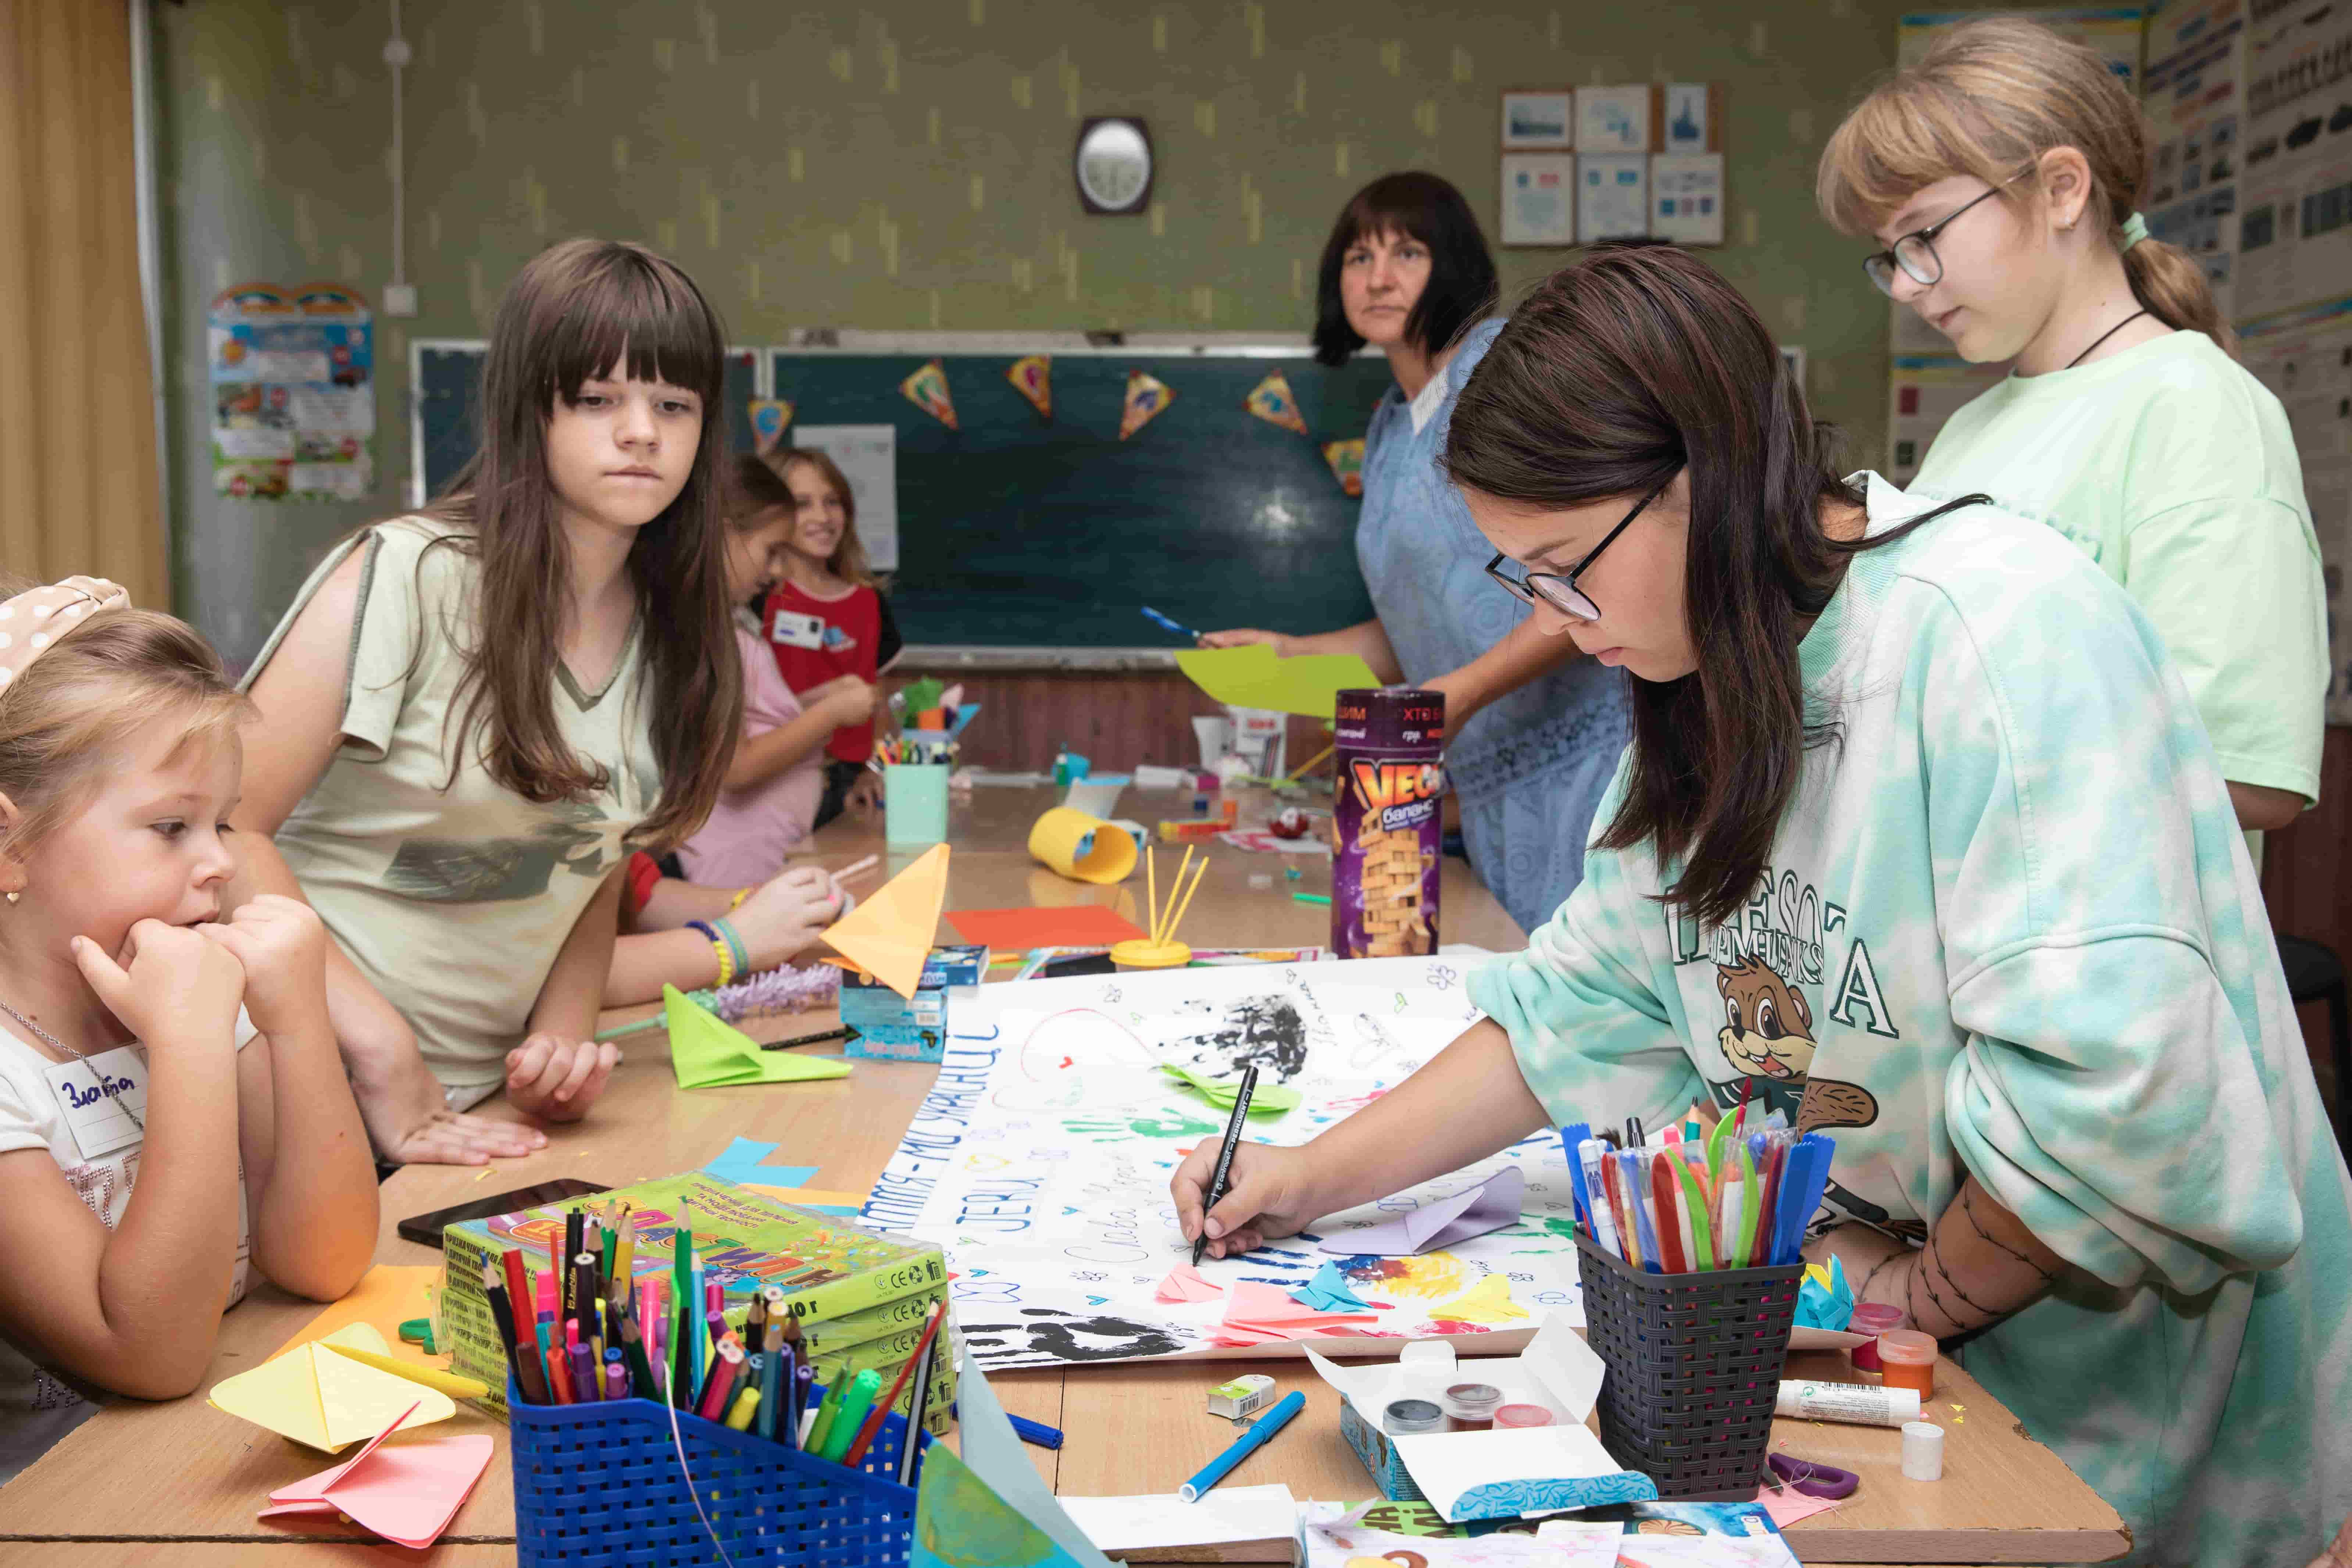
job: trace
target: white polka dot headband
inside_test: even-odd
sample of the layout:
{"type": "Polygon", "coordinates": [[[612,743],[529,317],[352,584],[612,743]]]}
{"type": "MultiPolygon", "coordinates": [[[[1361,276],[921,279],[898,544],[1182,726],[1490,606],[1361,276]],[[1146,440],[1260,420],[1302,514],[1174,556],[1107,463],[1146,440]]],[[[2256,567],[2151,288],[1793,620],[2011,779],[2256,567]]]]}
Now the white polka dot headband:
{"type": "Polygon", "coordinates": [[[48,647],[90,616],[108,610],[131,607],[127,591],[109,580],[76,575],[53,584],[33,589],[0,604],[0,689],[4,689],[48,647]]]}

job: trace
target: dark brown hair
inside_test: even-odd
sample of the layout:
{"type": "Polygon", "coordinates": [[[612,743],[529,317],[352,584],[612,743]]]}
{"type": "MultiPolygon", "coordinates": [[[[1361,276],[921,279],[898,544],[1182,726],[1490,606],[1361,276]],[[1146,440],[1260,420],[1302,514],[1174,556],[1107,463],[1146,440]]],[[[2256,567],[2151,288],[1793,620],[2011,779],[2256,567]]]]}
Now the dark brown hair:
{"type": "Polygon", "coordinates": [[[1496,301],[1498,274],[1474,211],[1456,187],[1437,174],[1413,171],[1383,175],[1356,193],[1335,221],[1318,268],[1318,318],[1313,335],[1316,360],[1327,365],[1342,364],[1366,343],[1346,319],[1339,279],[1347,252],[1366,237],[1397,235],[1418,240],[1431,251],[1431,275],[1405,322],[1404,338],[1427,354],[1441,352],[1496,301]]]}
{"type": "Polygon", "coordinates": [[[632,840],[658,849],[677,844],[707,817],[731,761],[739,726],[741,671],[732,638],[720,528],[724,337],[715,312],[692,280],[674,264],[636,245],[583,238],[557,243],[527,263],[509,286],[498,309],[483,374],[481,437],[475,455],[425,514],[463,527],[448,542],[478,561],[478,626],[468,630],[457,752],[485,728],[484,765],[498,784],[537,804],[570,799],[606,787],[605,770],[574,754],[558,727],[551,675],[556,666],[569,555],[546,461],[546,429],[558,400],[573,405],[585,381],[608,375],[622,360],[628,379],[666,383],[695,393],[701,402],[699,443],[686,483],[668,507],[639,530],[627,561],[649,682],[642,694],[664,793],[632,840]]]}
{"type": "Polygon", "coordinates": [[[2019,212],[2032,212],[2042,199],[2041,183],[2017,178],[2056,147],[2072,146],[2084,157],[2095,187],[2084,216],[2119,252],[2136,301],[2169,327],[2201,331],[2230,351],[2235,342],[2201,265],[2184,249],[2151,237],[2128,245],[2122,229],[2147,190],[2151,153],[2147,123],[2137,99],[2095,50],[2021,17],[1989,17],[1958,24],[1941,36],[1921,60],[1877,85],[1848,116],[1824,148],[1817,174],[1817,204],[1833,225],[1850,235],[1869,232],[1897,212],[1919,190],[1955,174],[1971,174],[2003,191],[1998,199],[2019,212]]]}
{"type": "Polygon", "coordinates": [[[780,508],[790,514],[797,505],[787,483],[761,457],[740,453],[730,461],[722,510],[730,530],[740,533],[751,531],[767,514],[780,508]]]}
{"type": "Polygon", "coordinates": [[[1517,308],[1460,392],[1442,462],[1454,482],[1507,503],[1549,511],[1648,496],[1688,474],[1685,611],[1697,661],[1694,674],[1666,683],[1633,679],[1631,763],[1621,806],[1595,845],[1616,850],[1649,844],[1662,865],[1683,864],[1665,898],[1708,924],[1728,920],[1751,895],[1799,778],[1805,749],[1831,732],[1823,717],[1807,715],[1797,653],[1805,621],[1826,605],[1853,552],[1900,536],[1901,529],[1849,543],[1829,538],[1819,521],[1822,503],[1859,504],[1833,467],[1831,432],[1813,422],[1770,334],[1740,294],[1696,257],[1664,245],[1608,246],[1551,277],[1517,308]]]}
{"type": "Polygon", "coordinates": [[[792,468],[804,466],[817,471],[842,504],[844,528],[826,569],[840,579],[859,586],[875,586],[875,579],[856,527],[856,505],[853,488],[835,459],[822,448],[783,448],[764,453],[761,458],[786,486],[783,505],[796,510],[798,504],[787,487],[792,468]]]}

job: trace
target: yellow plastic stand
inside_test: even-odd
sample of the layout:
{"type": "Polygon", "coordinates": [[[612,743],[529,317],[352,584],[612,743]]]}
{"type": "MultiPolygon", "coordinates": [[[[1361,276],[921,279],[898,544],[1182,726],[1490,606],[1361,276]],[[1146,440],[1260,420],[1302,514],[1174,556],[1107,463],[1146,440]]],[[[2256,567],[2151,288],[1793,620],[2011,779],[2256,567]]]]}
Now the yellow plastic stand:
{"type": "Polygon", "coordinates": [[[1188,944],[1172,941],[1157,942],[1138,939],[1129,939],[1114,944],[1108,954],[1117,965],[1123,969],[1156,970],[1183,966],[1191,961],[1192,952],[1188,944]]]}
{"type": "Polygon", "coordinates": [[[1062,876],[1098,885],[1118,884],[1133,872],[1137,858],[1136,845],[1126,830],[1074,808],[1060,806],[1046,811],[1033,826],[1026,847],[1034,858],[1062,876]]]}

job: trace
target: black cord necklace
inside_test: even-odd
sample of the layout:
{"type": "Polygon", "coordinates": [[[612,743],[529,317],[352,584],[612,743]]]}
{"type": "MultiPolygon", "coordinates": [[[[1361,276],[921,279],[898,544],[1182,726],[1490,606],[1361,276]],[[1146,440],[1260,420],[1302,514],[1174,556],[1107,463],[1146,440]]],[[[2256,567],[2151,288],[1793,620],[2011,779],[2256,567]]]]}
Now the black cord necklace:
{"type": "Polygon", "coordinates": [[[2063,368],[2070,370],[2079,364],[2094,352],[2132,321],[2148,314],[2147,310],[2142,309],[2126,317],[2095,340],[2063,368]]]}

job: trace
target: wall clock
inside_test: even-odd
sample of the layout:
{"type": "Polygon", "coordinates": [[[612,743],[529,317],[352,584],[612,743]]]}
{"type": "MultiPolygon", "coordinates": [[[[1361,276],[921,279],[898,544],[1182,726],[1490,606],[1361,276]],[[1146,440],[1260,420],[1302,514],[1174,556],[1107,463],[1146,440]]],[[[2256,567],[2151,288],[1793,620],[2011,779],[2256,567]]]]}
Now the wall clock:
{"type": "Polygon", "coordinates": [[[1142,120],[1127,117],[1094,117],[1083,121],[1074,152],[1074,175],[1084,210],[1090,214],[1125,215],[1141,213],[1148,206],[1154,175],[1154,155],[1148,130],[1142,120]]]}

